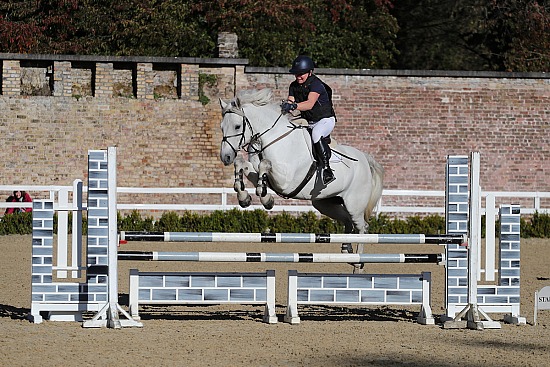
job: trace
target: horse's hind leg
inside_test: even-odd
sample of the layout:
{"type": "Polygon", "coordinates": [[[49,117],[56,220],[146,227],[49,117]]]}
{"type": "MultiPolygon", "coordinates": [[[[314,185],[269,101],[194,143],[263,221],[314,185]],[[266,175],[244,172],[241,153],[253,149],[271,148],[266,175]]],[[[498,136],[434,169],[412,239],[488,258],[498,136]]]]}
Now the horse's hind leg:
{"type": "MultiPolygon", "coordinates": [[[[337,197],[318,200],[312,201],[312,205],[323,214],[342,223],[344,225],[345,233],[353,233],[354,227],[352,219],[343,204],[342,198],[337,197]]],[[[353,251],[351,243],[342,243],[341,250],[342,253],[352,253],[353,251]]]]}
{"type": "MultiPolygon", "coordinates": [[[[361,200],[348,200],[344,199],[344,204],[348,212],[354,227],[358,234],[364,234],[368,233],[368,224],[365,219],[365,210],[367,203],[362,203],[361,200]]],[[[357,253],[363,253],[364,249],[364,244],[360,243],[357,246],[357,253]]],[[[363,269],[365,264],[361,264],[360,268],[356,270],[360,273],[363,269]]]]}

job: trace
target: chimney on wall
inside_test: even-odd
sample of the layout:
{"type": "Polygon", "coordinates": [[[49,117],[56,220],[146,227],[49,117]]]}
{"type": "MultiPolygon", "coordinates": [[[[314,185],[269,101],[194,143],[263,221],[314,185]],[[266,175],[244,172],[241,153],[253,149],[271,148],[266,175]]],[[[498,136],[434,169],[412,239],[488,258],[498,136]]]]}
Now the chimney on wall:
{"type": "Polygon", "coordinates": [[[217,39],[218,47],[218,53],[219,58],[239,58],[238,51],[238,38],[236,34],[227,32],[222,32],[218,34],[218,41],[217,39]]]}

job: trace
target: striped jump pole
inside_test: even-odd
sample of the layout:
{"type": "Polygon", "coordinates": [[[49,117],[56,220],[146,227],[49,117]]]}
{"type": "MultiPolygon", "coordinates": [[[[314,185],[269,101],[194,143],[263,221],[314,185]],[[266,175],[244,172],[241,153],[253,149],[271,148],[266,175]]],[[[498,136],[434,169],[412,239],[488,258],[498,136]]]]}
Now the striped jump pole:
{"type": "Polygon", "coordinates": [[[357,254],[335,253],[241,253],[207,252],[168,252],[146,251],[118,251],[118,260],[159,261],[181,261],[204,262],[274,262],[297,263],[436,263],[438,264],[444,261],[444,254],[357,254]]]}
{"type": "Polygon", "coordinates": [[[126,232],[122,231],[120,234],[120,241],[153,241],[176,242],[236,242],[259,243],[351,243],[374,244],[456,244],[460,245],[467,242],[467,236],[460,234],[439,234],[435,235],[421,234],[323,234],[301,233],[231,233],[209,232],[126,232]]]}

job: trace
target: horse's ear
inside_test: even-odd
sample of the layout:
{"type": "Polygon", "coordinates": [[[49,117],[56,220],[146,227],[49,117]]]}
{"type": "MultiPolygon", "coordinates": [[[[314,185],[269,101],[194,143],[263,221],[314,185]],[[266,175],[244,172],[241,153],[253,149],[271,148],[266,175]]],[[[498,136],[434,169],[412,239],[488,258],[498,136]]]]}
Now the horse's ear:
{"type": "Polygon", "coordinates": [[[226,102],[225,102],[220,98],[219,97],[219,102],[222,110],[225,110],[228,105],[226,102]]]}
{"type": "Polygon", "coordinates": [[[237,98],[239,97],[235,98],[235,107],[239,108],[240,110],[241,108],[241,102],[239,98],[237,98]]]}

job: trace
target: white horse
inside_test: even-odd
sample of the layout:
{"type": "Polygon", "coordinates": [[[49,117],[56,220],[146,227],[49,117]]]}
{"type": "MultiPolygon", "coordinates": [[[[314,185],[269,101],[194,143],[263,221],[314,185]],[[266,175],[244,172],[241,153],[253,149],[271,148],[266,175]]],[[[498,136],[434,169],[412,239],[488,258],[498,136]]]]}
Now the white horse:
{"type": "MultiPolygon", "coordinates": [[[[295,124],[285,115],[281,114],[280,106],[271,102],[272,94],[270,89],[241,91],[237,97],[228,102],[220,101],[222,112],[221,128],[223,135],[220,153],[220,159],[226,166],[234,162],[235,170],[235,187],[241,207],[247,207],[251,202],[251,198],[244,186],[243,173],[256,187],[256,193],[266,209],[272,209],[275,200],[267,190],[267,186],[281,196],[288,198],[311,200],[313,206],[323,214],[343,223],[346,233],[367,233],[368,229],[367,221],[382,194],[383,168],[373,157],[350,146],[338,145],[333,148],[331,164],[336,180],[325,186],[320,178],[321,166],[317,164],[312,152],[311,136],[305,127],[295,124]],[[248,162],[240,153],[241,148],[248,151],[248,162]]],[[[342,252],[352,252],[351,244],[342,244],[342,252]]],[[[362,251],[362,245],[357,251],[362,251]]]]}

